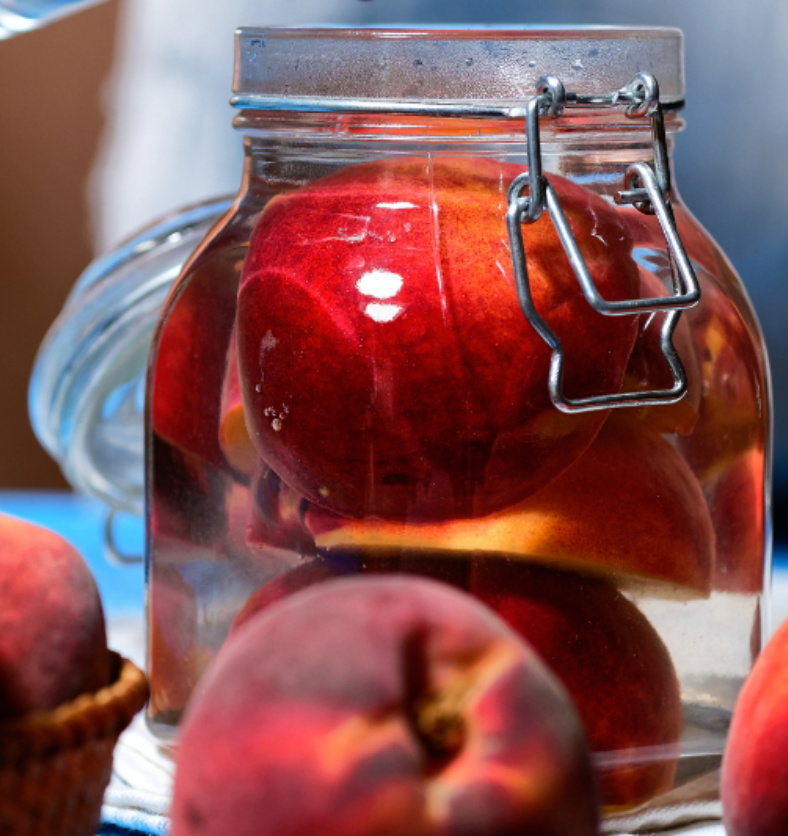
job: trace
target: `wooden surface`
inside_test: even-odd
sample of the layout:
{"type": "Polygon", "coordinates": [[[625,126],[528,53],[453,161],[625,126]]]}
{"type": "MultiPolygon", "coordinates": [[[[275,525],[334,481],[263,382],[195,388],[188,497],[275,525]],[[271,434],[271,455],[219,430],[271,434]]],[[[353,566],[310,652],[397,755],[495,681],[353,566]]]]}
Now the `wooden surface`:
{"type": "Polygon", "coordinates": [[[73,283],[93,257],[86,196],[86,184],[103,124],[101,90],[112,64],[118,0],[111,0],[34,32],[0,43],[0,387],[0,487],[64,486],[58,467],[39,446],[30,428],[27,412],[27,386],[36,351],[73,283]]]}

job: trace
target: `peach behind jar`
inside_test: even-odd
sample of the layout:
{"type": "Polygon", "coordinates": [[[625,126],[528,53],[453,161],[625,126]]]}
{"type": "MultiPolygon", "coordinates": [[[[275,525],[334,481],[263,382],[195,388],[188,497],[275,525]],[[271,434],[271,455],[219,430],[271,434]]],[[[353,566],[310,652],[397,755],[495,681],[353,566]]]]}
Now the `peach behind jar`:
{"type": "MultiPolygon", "coordinates": [[[[683,123],[677,111],[684,97],[681,32],[670,29],[351,30],[345,29],[240,29],[236,37],[235,122],[246,148],[243,181],[235,203],[187,263],[165,306],[150,357],[146,427],[150,701],[149,724],[162,737],[173,733],[196,682],[229,634],[253,612],[304,586],[347,573],[408,572],[439,578],[483,599],[539,650],[573,695],[595,752],[606,813],[626,828],[631,812],[645,805],[667,809],[672,791],[716,769],[736,695],[759,648],[769,567],[770,383],[761,333],[742,285],[723,253],[684,206],[673,183],[668,199],[700,289],[700,301],[683,311],[672,339],[686,374],[686,393],[675,402],[565,414],[549,400],[550,351],[519,306],[506,219],[511,181],[529,169],[523,112],[541,77],[552,74],[579,98],[621,90],[644,69],[659,80],[669,151],[683,123]]],[[[619,105],[587,104],[541,120],[541,163],[599,291],[609,300],[644,299],[673,295],[671,256],[657,217],[616,201],[632,163],[655,164],[652,123],[619,105]]],[[[660,337],[665,311],[606,317],[590,308],[546,211],[538,221],[520,225],[534,306],[566,347],[564,392],[575,398],[672,387],[660,337]]]]}

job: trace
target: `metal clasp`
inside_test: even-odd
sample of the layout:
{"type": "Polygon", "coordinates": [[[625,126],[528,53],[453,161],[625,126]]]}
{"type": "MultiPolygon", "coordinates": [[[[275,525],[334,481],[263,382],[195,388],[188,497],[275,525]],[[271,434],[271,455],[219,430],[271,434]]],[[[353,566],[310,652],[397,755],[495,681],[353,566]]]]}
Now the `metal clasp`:
{"type": "Polygon", "coordinates": [[[687,391],[686,373],[671,340],[682,310],[694,306],[700,298],[700,287],[677,231],[670,203],[670,175],[663,115],[656,78],[641,72],[624,89],[608,94],[585,96],[565,91],[562,83],[556,77],[545,77],[538,83],[536,96],[527,103],[525,118],[529,170],[514,180],[509,189],[507,223],[518,299],[524,315],[551,350],[549,389],[551,400],[559,410],[570,413],[613,408],[676,403],[687,391]],[[651,117],[654,148],[654,168],[645,163],[634,163],[626,172],[623,190],[616,197],[616,203],[631,204],[641,212],[656,215],[666,241],[673,282],[673,294],[665,297],[615,301],[605,300],[598,291],[570,228],[555,191],[542,172],[539,119],[559,117],[566,107],[595,107],[624,105],[629,118],[651,117]],[[660,339],[661,350],[673,378],[673,386],[667,389],[628,393],[623,392],[573,399],[566,396],[563,390],[565,354],[561,341],[533,306],[521,225],[536,222],[546,208],[587,301],[595,311],[608,316],[636,315],[647,312],[666,312],[660,339]]]}

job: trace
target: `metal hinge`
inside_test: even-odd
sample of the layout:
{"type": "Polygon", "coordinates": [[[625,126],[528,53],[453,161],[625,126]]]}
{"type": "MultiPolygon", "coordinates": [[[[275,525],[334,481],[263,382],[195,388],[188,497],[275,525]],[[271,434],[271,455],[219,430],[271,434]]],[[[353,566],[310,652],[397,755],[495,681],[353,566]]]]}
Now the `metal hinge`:
{"type": "Polygon", "coordinates": [[[536,95],[527,103],[525,121],[529,170],[513,180],[509,190],[507,221],[517,293],[524,315],[551,350],[549,390],[552,401],[560,411],[571,413],[611,408],[676,403],[687,391],[686,373],[673,345],[672,338],[682,311],[697,304],[700,294],[698,282],[677,231],[670,201],[670,174],[663,115],[656,78],[647,73],[639,73],[625,88],[609,94],[584,95],[568,92],[557,78],[548,75],[539,81],[536,95]],[[654,164],[634,163],[627,169],[622,190],[616,196],[616,203],[630,204],[643,213],[655,214],[665,237],[672,275],[673,295],[658,298],[609,301],[601,296],[591,276],[561,207],[557,194],[542,171],[540,136],[540,118],[558,118],[566,108],[624,107],[628,118],[650,118],[654,149],[654,164]],[[660,341],[661,350],[673,377],[673,386],[668,389],[614,393],[575,399],[567,397],[563,390],[565,354],[561,341],[533,306],[521,225],[536,222],[546,208],[553,222],[566,254],[589,304],[596,312],[611,316],[634,316],[648,312],[665,312],[660,341]]]}

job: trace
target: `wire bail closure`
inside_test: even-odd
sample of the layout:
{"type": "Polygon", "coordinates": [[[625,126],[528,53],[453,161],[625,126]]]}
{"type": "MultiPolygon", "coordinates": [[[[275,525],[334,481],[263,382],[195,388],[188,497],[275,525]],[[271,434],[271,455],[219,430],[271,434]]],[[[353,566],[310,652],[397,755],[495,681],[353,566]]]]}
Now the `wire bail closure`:
{"type": "Polygon", "coordinates": [[[572,413],[614,408],[676,403],[687,391],[686,373],[671,340],[682,311],[696,305],[701,295],[698,282],[677,231],[670,201],[670,174],[663,114],[657,81],[650,73],[639,73],[627,86],[610,94],[582,95],[566,91],[559,79],[549,75],[539,80],[536,94],[525,107],[525,125],[529,169],[512,181],[508,196],[507,224],[518,299],[524,315],[552,351],[548,385],[552,402],[561,412],[572,413]],[[642,162],[632,164],[625,174],[624,187],[616,196],[616,203],[633,206],[641,212],[656,215],[666,241],[674,292],[671,296],[610,302],[601,296],[589,272],[554,189],[542,172],[540,133],[540,118],[558,118],[566,108],[624,106],[628,118],[650,118],[654,150],[654,167],[642,162]],[[521,225],[537,222],[546,208],[588,303],[597,312],[608,316],[637,315],[647,312],[666,312],[659,339],[661,350],[671,372],[674,384],[668,389],[615,393],[576,399],[568,398],[563,391],[565,353],[562,343],[533,305],[521,225]]]}

